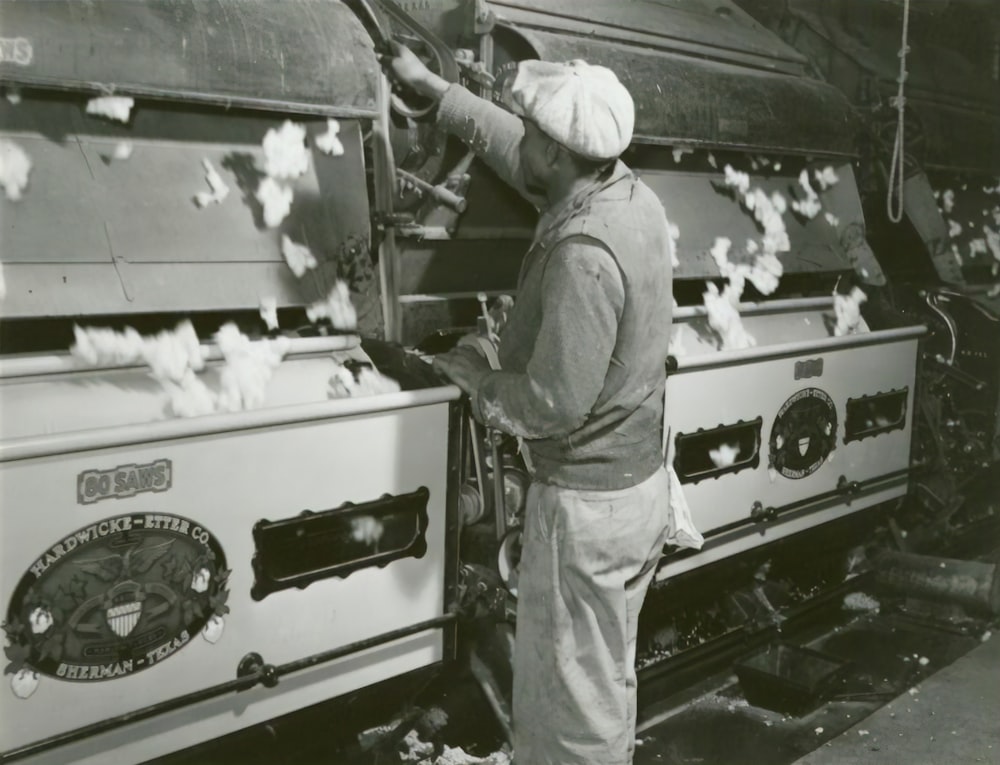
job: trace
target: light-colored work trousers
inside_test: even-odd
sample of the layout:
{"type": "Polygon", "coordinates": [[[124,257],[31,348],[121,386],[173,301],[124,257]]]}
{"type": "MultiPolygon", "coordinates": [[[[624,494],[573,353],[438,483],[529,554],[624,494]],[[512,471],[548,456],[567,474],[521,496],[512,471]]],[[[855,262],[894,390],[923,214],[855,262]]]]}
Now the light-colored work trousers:
{"type": "Polygon", "coordinates": [[[669,530],[669,479],[662,468],[649,479],[630,489],[607,491],[580,491],[533,483],[528,492],[519,576],[513,686],[514,762],[518,765],[626,765],[632,761],[636,715],[636,636],[639,612],[669,530]]]}

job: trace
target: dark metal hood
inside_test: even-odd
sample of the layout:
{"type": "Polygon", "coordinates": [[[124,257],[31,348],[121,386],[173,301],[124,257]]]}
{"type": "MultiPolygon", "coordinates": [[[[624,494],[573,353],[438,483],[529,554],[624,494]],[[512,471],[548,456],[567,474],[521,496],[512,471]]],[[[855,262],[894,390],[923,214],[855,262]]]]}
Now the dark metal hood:
{"type": "MultiPolygon", "coordinates": [[[[1000,34],[999,4],[972,5],[916,2],[911,3],[908,29],[907,78],[905,84],[907,150],[925,167],[977,173],[1000,172],[1000,85],[996,78],[996,35],[1000,34]]],[[[898,90],[903,12],[902,4],[876,3],[869,0],[789,0],[782,14],[771,22],[787,42],[806,54],[829,82],[845,93],[870,121],[870,130],[885,158],[891,155],[896,126],[896,110],[890,105],[898,90]]],[[[769,4],[742,0],[749,11],[769,4]]]]}
{"type": "Polygon", "coordinates": [[[167,0],[4,0],[0,5],[0,25],[7,50],[0,60],[0,81],[28,86],[169,99],[343,117],[375,117],[378,66],[369,36],[351,11],[339,0],[167,0]]]}
{"type": "Polygon", "coordinates": [[[714,147],[758,151],[821,155],[854,155],[857,120],[847,98],[833,87],[810,76],[806,59],[727,0],[669,0],[621,3],[573,2],[566,0],[541,0],[530,3],[498,2],[490,3],[507,33],[519,36],[539,58],[550,60],[582,59],[612,68],[629,89],[636,104],[636,143],[714,147]]]}
{"type": "Polygon", "coordinates": [[[30,178],[20,200],[0,195],[0,253],[7,290],[0,307],[0,319],[129,314],[181,314],[204,311],[256,311],[262,300],[273,299],[279,308],[302,306],[325,296],[333,281],[369,259],[370,217],[362,139],[364,120],[377,118],[378,66],[366,29],[340,0],[2,0],[0,26],[4,40],[0,82],[18,87],[19,97],[0,100],[0,137],[16,143],[31,160],[30,178]],[[265,225],[256,192],[265,174],[262,140],[289,119],[305,127],[310,154],[309,170],[285,184],[295,194],[289,213],[276,228],[265,225]],[[85,112],[90,97],[111,94],[134,97],[135,103],[125,124],[85,112]],[[302,279],[296,278],[281,256],[284,236],[311,249],[320,265],[302,279]],[[221,203],[199,208],[194,196],[207,189],[206,161],[232,192],[221,203]],[[326,118],[338,118],[343,155],[330,157],[314,147],[329,125],[326,118]],[[118,159],[115,152],[126,142],[129,150],[118,159]]]}

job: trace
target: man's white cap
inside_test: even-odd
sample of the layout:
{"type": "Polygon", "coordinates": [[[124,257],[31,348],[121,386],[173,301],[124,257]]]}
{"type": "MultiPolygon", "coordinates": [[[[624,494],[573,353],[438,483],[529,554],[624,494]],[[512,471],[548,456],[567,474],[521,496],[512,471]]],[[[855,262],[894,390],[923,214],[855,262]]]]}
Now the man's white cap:
{"type": "Polygon", "coordinates": [[[530,119],[548,136],[583,157],[595,160],[609,160],[619,157],[630,143],[634,126],[634,104],[629,92],[610,69],[576,60],[565,63],[528,60],[520,63],[511,90],[511,99],[514,111],[530,119]]]}

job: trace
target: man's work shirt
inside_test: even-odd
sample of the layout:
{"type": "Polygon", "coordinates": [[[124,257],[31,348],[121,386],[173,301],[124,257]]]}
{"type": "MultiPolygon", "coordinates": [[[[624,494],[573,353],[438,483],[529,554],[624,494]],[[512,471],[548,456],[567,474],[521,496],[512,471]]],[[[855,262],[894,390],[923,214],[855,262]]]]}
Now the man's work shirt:
{"type": "MultiPolygon", "coordinates": [[[[663,464],[662,445],[663,398],[672,304],[668,225],[661,202],[623,163],[615,162],[594,184],[542,213],[530,248],[522,264],[514,307],[500,336],[499,357],[503,371],[489,373],[472,399],[477,416],[488,425],[528,440],[536,480],[569,488],[607,490],[626,488],[641,483],[663,464]]],[[[521,183],[519,145],[525,128],[518,117],[473,95],[459,85],[450,86],[439,106],[439,124],[467,142],[499,175],[540,208],[544,201],[527,193],[521,183]]]]}

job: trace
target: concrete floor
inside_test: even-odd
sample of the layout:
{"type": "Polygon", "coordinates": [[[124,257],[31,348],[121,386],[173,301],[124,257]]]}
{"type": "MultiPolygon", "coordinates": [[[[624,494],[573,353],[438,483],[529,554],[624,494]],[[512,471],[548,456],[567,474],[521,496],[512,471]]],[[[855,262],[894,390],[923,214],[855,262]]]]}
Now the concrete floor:
{"type": "MultiPolygon", "coordinates": [[[[817,694],[814,703],[791,713],[765,707],[783,705],[757,692],[752,703],[736,675],[728,676],[686,704],[640,723],[635,765],[843,765],[860,762],[899,765],[962,765],[966,763],[1000,763],[1000,724],[996,723],[1000,702],[1000,634],[993,638],[988,622],[970,619],[959,625],[943,625],[897,613],[870,612],[856,617],[831,632],[803,645],[844,662],[844,669],[834,685],[817,694]]],[[[801,673],[792,682],[801,682],[801,673]]]]}
{"type": "Polygon", "coordinates": [[[863,762],[867,765],[963,765],[967,763],[1000,763],[1000,634],[975,647],[965,655],[919,684],[913,693],[908,692],[890,702],[819,748],[796,761],[794,765],[843,765],[863,762]]]}

